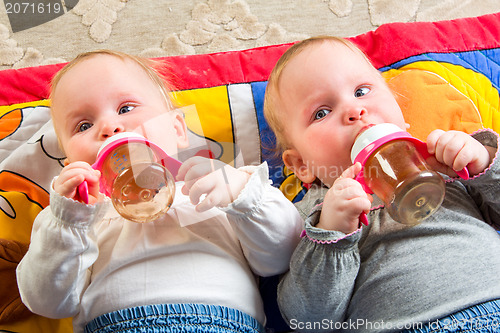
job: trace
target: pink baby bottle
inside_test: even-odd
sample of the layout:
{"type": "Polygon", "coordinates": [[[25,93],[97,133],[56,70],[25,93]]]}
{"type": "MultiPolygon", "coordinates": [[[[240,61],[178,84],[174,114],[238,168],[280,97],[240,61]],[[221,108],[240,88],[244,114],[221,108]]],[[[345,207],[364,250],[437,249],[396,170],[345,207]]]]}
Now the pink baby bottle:
{"type": "MultiPolygon", "coordinates": [[[[107,139],[100,148],[97,159],[92,167],[101,171],[100,185],[100,191],[111,198],[112,203],[120,215],[134,222],[145,223],[156,219],[167,212],[173,201],[175,193],[175,177],[180,166],[180,162],[168,156],[162,149],[139,134],[127,132],[115,135],[107,139]]],[[[83,182],[79,188],[79,193],[84,201],[88,202],[87,184],[83,182]]]]}
{"type": "MultiPolygon", "coordinates": [[[[363,168],[356,178],[362,185],[366,193],[374,193],[383,201],[388,212],[394,220],[404,224],[413,225],[417,224],[434,213],[441,206],[445,193],[445,185],[442,176],[430,168],[425,159],[429,156],[426,144],[410,135],[394,124],[385,123],[371,126],[360,134],[355,141],[351,151],[351,159],[353,163],[360,162],[363,168]]],[[[460,177],[468,178],[468,173],[465,169],[460,172],[460,177]]]]}

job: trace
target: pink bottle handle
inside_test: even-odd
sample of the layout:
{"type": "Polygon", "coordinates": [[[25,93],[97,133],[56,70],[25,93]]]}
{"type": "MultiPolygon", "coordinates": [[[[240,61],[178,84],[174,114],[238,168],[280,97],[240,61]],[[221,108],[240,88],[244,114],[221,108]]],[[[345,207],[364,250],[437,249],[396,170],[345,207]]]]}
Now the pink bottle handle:
{"type": "MultiPolygon", "coordinates": [[[[412,139],[414,140],[411,140],[415,145],[417,149],[424,159],[425,159],[431,156],[431,154],[427,151],[427,147],[426,143],[417,139],[412,139]]],[[[465,180],[469,179],[470,175],[468,170],[465,166],[462,170],[456,171],[455,172],[459,177],[465,180]]]]}
{"type": "Polygon", "coordinates": [[[465,180],[469,179],[470,177],[470,175],[467,168],[465,166],[463,169],[459,171],[455,171],[459,177],[465,180]]]}
{"type": "Polygon", "coordinates": [[[359,220],[363,225],[368,226],[369,223],[367,218],[367,214],[364,212],[362,212],[359,216],[359,220]]]}
{"type": "Polygon", "coordinates": [[[88,186],[87,181],[83,181],[78,187],[77,189],[77,193],[79,197],[83,203],[88,204],[89,200],[88,191],[88,186]]]}

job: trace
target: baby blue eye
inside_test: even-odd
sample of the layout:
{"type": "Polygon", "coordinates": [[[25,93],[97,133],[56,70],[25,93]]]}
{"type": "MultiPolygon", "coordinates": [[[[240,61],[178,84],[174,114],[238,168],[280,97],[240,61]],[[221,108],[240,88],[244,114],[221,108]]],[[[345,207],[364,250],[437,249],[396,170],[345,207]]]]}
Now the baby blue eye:
{"type": "Polygon", "coordinates": [[[355,97],[361,97],[369,93],[370,92],[370,88],[366,87],[361,87],[357,89],[356,90],[354,94],[355,97]]]}
{"type": "Polygon", "coordinates": [[[122,114],[127,113],[133,110],[135,106],[127,105],[125,106],[120,107],[119,112],[118,110],[118,114],[122,114]]]}
{"type": "Polygon", "coordinates": [[[319,109],[314,115],[314,120],[318,120],[323,118],[327,116],[331,111],[332,110],[323,109],[319,109]]]}
{"type": "Polygon", "coordinates": [[[81,132],[85,131],[91,128],[92,126],[92,124],[88,123],[83,123],[78,126],[78,131],[81,132]]]}

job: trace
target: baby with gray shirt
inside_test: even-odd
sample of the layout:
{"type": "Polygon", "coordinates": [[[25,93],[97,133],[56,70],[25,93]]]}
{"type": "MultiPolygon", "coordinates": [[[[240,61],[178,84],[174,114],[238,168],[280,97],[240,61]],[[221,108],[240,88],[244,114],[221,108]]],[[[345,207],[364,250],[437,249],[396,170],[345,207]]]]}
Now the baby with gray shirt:
{"type": "Polygon", "coordinates": [[[322,186],[313,186],[299,205],[299,210],[308,214],[302,239],[292,257],[289,270],[280,283],[278,293],[280,310],[291,328],[296,331],[327,332],[331,331],[362,332],[453,332],[485,330],[494,331],[500,324],[500,238],[495,228],[500,228],[500,164],[497,159],[498,135],[492,131],[483,130],[471,135],[462,132],[436,130],[430,133],[426,141],[431,167],[442,174],[446,182],[445,196],[441,207],[431,216],[414,227],[393,221],[379,197],[366,194],[359,182],[354,179],[361,170],[360,163],[352,164],[349,156],[354,140],[367,126],[383,123],[392,123],[404,130],[408,127],[396,99],[380,74],[358,48],[346,40],[333,37],[316,37],[294,44],[279,60],[269,78],[265,101],[265,116],[276,135],[284,163],[305,183],[320,182],[322,186]],[[471,176],[469,180],[458,179],[456,172],[466,167],[471,176]],[[367,212],[368,225],[360,226],[359,215],[367,212]]]}

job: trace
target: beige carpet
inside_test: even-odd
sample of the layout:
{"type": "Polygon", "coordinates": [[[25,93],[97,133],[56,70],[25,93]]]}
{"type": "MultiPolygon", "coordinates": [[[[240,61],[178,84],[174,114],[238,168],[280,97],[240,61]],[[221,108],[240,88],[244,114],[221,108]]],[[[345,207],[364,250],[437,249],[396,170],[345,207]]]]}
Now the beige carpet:
{"type": "Polygon", "coordinates": [[[500,11],[500,0],[278,0],[69,0],[0,0],[0,69],[25,67],[67,61],[82,51],[104,48],[114,49],[150,57],[206,53],[245,49],[259,46],[289,42],[319,34],[331,34],[341,36],[352,36],[372,30],[385,23],[394,22],[434,21],[486,14],[500,11]]]}

